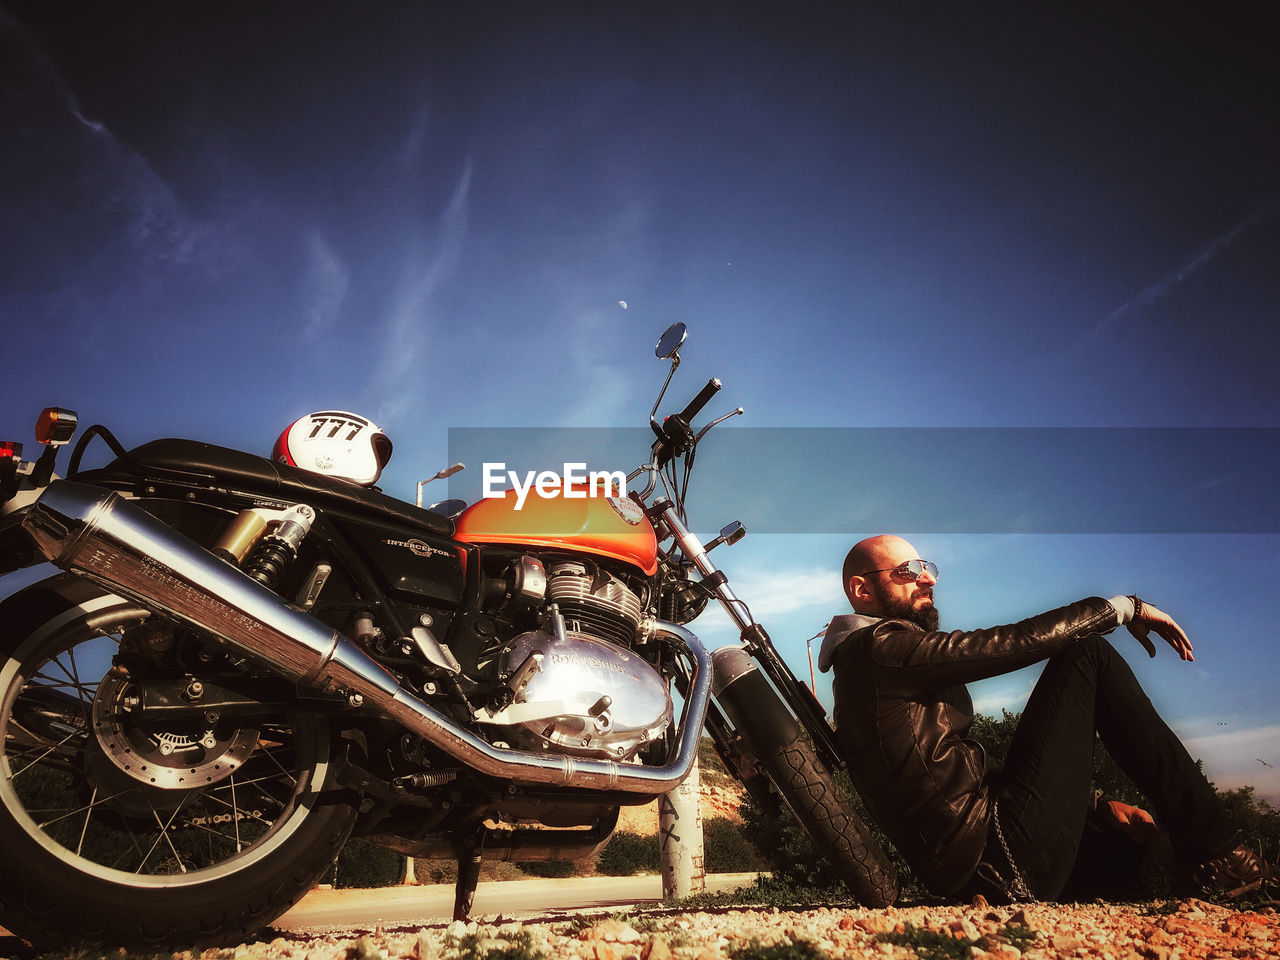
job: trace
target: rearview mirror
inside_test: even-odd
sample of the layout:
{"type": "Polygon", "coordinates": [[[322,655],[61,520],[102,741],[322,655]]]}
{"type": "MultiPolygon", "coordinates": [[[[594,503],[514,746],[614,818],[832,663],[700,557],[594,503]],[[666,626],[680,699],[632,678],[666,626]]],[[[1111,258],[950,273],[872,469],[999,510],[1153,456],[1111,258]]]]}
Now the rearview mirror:
{"type": "Polygon", "coordinates": [[[687,335],[686,325],[682,322],[678,322],[668,327],[659,340],[655,349],[655,356],[659,359],[670,359],[676,356],[687,335]]]}

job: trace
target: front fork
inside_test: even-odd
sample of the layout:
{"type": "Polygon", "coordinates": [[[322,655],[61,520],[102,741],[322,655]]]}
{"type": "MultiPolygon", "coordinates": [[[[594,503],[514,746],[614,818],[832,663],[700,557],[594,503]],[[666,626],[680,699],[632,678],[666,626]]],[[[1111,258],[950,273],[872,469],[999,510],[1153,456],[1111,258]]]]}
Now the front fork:
{"type": "MultiPolygon", "coordinates": [[[[649,510],[650,517],[666,525],[684,554],[700,572],[703,585],[711,589],[725,611],[739,629],[742,642],[741,652],[752,658],[777,689],[781,699],[794,714],[790,722],[798,721],[808,733],[820,758],[833,771],[845,767],[824,709],[812,691],[795,677],[778,654],[765,629],[753,619],[747,606],[733,592],[724,573],[714,565],[701,541],[681,520],[673,503],[667,498],[656,500],[649,510]]],[[[757,673],[762,695],[768,691],[768,684],[757,673]]],[[[730,719],[738,730],[744,730],[729,707],[730,719]]],[[[718,688],[715,693],[717,701],[729,706],[718,688]]],[[[707,726],[714,728],[710,717],[707,726]]],[[[717,682],[720,668],[716,667],[717,682]]],[[[770,703],[778,698],[770,696],[770,703]]]]}

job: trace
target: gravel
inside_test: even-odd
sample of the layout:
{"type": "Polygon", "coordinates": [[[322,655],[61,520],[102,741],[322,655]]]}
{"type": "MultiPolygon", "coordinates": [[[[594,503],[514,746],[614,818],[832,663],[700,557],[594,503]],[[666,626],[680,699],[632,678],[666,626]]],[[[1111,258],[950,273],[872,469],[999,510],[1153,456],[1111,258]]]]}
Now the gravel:
{"type": "Polygon", "coordinates": [[[1056,960],[1060,958],[1100,958],[1104,960],[1214,960],[1280,957],[1280,917],[1272,906],[1243,911],[1194,900],[1128,905],[1102,903],[992,907],[979,897],[971,905],[868,909],[824,908],[797,910],[771,908],[679,913],[663,911],[518,922],[501,918],[406,928],[291,936],[196,954],[174,954],[174,960],[546,960],[725,960],[741,955],[741,960],[819,960],[823,957],[898,960],[954,958],[988,960],[1056,960]]]}

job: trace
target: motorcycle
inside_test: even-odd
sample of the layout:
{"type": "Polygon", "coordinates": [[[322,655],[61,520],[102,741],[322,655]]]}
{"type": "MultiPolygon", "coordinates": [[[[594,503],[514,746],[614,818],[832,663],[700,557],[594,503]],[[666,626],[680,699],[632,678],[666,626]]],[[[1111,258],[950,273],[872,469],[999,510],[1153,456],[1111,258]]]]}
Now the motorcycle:
{"type": "Polygon", "coordinates": [[[704,729],[731,771],[768,810],[786,803],[865,906],[887,906],[897,896],[895,872],[833,777],[841,762],[824,709],[791,672],[708,554],[745,533],[734,523],[705,545],[688,527],[683,502],[697,445],[727,414],[694,431],[692,421],[721,386],[714,378],[679,414],[655,419],[680,358],[686,327],[677,323],[665,332],[654,353],[671,365],[648,420],[655,436],[648,460],[626,479],[642,487],[599,498],[530,498],[518,514],[511,496],[422,509],[363,486],[191,439],[159,439],[128,450],[100,424],[82,432],[63,480],[53,474],[56,454],[76,433],[75,413],[50,407],[37,422],[40,459],[24,462],[18,444],[0,444],[0,576],[48,559],[64,572],[10,595],[0,606],[0,849],[11,868],[0,873],[0,924],[42,946],[89,941],[144,947],[240,942],[285,911],[318,881],[353,834],[411,857],[457,860],[455,918],[469,913],[482,859],[561,860],[587,857],[607,842],[623,805],[645,804],[677,787],[691,770],[704,729]],[[714,599],[741,630],[741,643],[709,654],[687,626],[714,599]],[[99,437],[115,456],[105,467],[80,469],[84,449],[99,437]]]}

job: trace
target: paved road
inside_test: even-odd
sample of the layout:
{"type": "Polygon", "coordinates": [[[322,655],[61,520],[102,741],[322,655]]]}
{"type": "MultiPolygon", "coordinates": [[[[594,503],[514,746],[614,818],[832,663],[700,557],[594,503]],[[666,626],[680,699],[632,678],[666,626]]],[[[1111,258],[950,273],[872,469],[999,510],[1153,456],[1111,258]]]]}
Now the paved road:
{"type": "MultiPolygon", "coordinates": [[[[379,924],[385,927],[446,925],[452,918],[453,884],[443,884],[356,890],[315,889],[269,927],[276,930],[304,934],[371,931],[379,924]]],[[[513,920],[565,916],[581,911],[619,911],[638,906],[660,904],[662,897],[660,876],[551,878],[479,883],[471,917],[490,921],[498,915],[513,920]]],[[[710,892],[723,892],[752,884],[756,873],[707,875],[705,888],[710,892]]],[[[0,957],[33,957],[30,948],[0,927],[0,957]]],[[[259,936],[271,936],[267,931],[260,931],[259,936]]]]}
{"type": "MultiPolygon", "coordinates": [[[[380,923],[385,926],[442,924],[451,921],[454,895],[453,884],[446,884],[357,890],[314,890],[272,925],[275,929],[299,932],[369,929],[380,923]]],[[[654,875],[635,877],[562,878],[485,882],[479,884],[471,914],[474,919],[491,918],[497,915],[513,919],[569,914],[581,910],[616,910],[662,902],[661,878],[654,875]]],[[[735,889],[754,882],[755,873],[708,875],[707,891],[718,892],[735,889]]]]}

